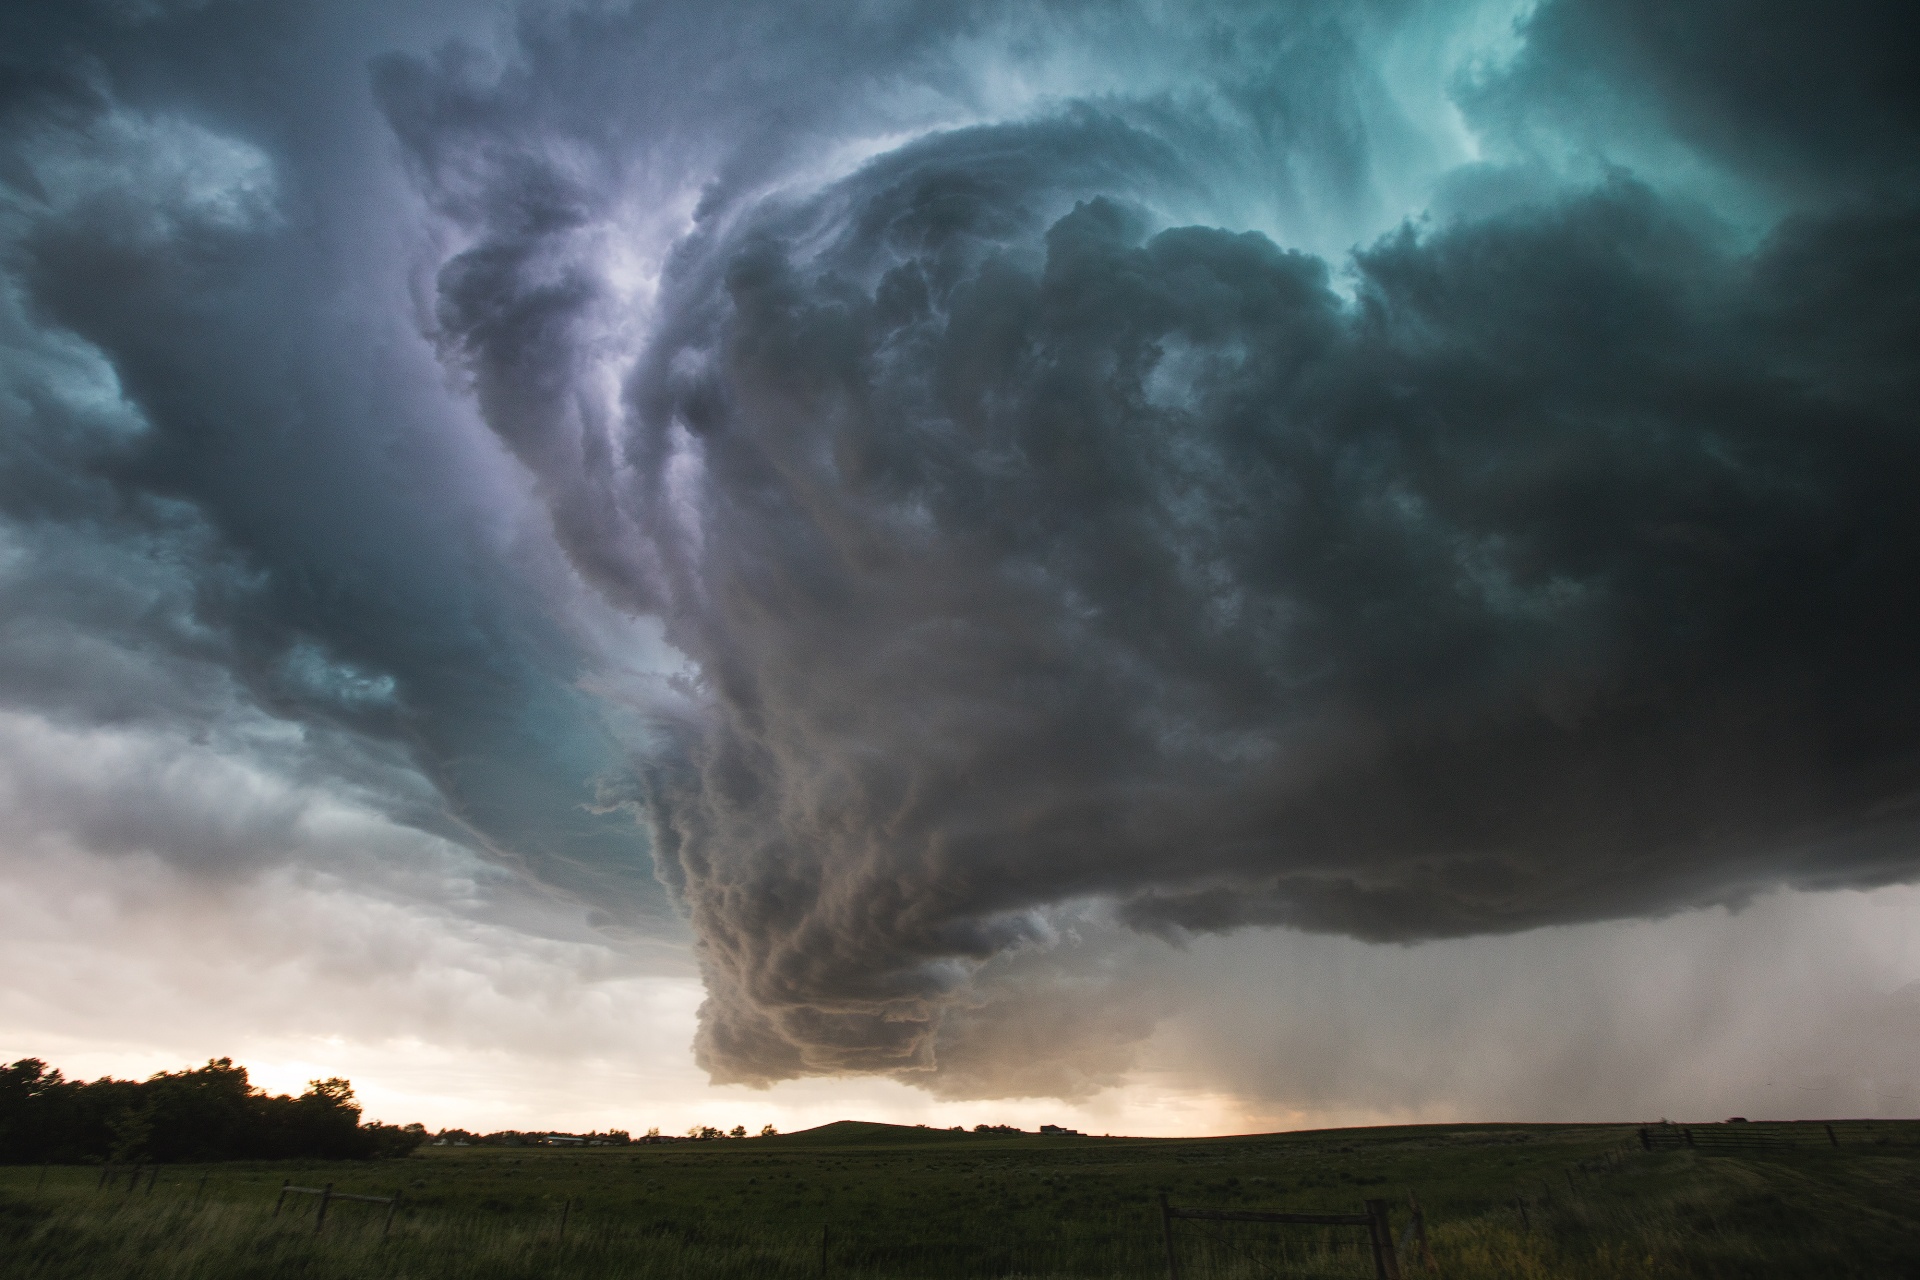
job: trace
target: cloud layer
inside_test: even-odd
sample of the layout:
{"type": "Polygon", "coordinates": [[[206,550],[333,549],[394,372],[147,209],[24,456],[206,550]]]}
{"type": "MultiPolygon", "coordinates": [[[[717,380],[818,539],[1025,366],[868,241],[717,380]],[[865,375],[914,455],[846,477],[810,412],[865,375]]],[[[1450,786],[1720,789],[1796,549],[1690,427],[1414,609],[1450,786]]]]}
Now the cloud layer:
{"type": "Polygon", "coordinates": [[[351,859],[311,818],[337,801],[392,825],[396,861],[442,842],[596,909],[629,938],[692,931],[708,989],[696,1053],[717,1081],[881,1072],[954,1093],[1087,1092],[1148,1037],[1164,1007],[1084,998],[1128,932],[1172,940],[1263,925],[1401,943],[1667,913],[1771,890],[1897,884],[1917,871],[1919,443],[1920,179],[1909,43],[1891,5],[1666,7],[1626,0],[1160,7],[1156,4],[749,6],[721,17],[684,5],[86,7],[13,25],[4,135],[7,378],[0,686],[16,828],[226,876],[351,859]],[[78,801],[97,773],[32,764],[25,741],[124,742],[196,744],[136,769],[146,789],[78,801]]]}
{"type": "MultiPolygon", "coordinates": [[[[647,549],[620,585],[700,667],[705,704],[643,775],[662,870],[691,911],[712,989],[700,1050],[719,1079],[938,1067],[940,1036],[965,1040],[975,964],[1050,939],[1049,910],[1095,900],[1134,927],[1173,934],[1265,923],[1407,940],[1664,911],[1777,885],[1877,884],[1912,874],[1916,617],[1904,589],[1920,555],[1910,350],[1920,239],[1898,159],[1875,190],[1781,217],[1756,246],[1694,199],[1616,169],[1589,180],[1480,165],[1448,179],[1458,216],[1389,233],[1339,264],[1234,230],[1170,225],[1161,209],[1207,183],[1217,163],[1179,144],[1233,145],[1233,131],[1162,107],[1084,100],[1031,120],[937,132],[876,158],[817,194],[714,203],[670,265],[655,338],[629,386],[605,508],[631,523],[596,559],[647,549]]],[[[1534,85],[1578,71],[1614,95],[1658,50],[1649,14],[1557,5],[1532,17],[1524,54],[1471,89],[1495,134],[1567,126],[1568,105],[1534,85]]],[[[1693,88],[1634,106],[1678,121],[1760,186],[1799,176],[1840,122],[1823,99],[1773,119],[1741,107],[1770,86],[1684,62],[1703,37],[1686,32],[1662,81],[1693,88]],[[1750,130],[1714,125],[1710,98],[1750,130]]],[[[441,277],[442,313],[482,372],[520,389],[529,315],[500,350],[492,251],[457,259],[441,277]]]]}
{"type": "Polygon", "coordinates": [[[1326,265],[1253,235],[1190,227],[1150,233],[1121,204],[1097,199],[1041,227],[1020,227],[1013,199],[951,189],[981,177],[973,150],[1042,148],[995,130],[862,171],[848,239],[796,261],[796,233],[749,228],[726,256],[729,307],[713,330],[664,352],[635,395],[657,452],[681,433],[702,477],[697,533],[671,540],[693,589],[674,603],[672,637],[701,663],[716,705],[679,767],[651,773],[661,852],[674,859],[719,988],[705,1046],[717,1069],[777,1072],[927,1065],[941,1006],[973,962],[1035,938],[1034,910],[1100,898],[1135,926],[1166,931],[1276,923],[1399,940],[1666,910],[1778,883],[1871,885],[1911,873],[1916,617],[1904,586],[1919,565],[1912,374],[1886,318],[1888,280],[1913,281],[1920,240],[1906,217],[1851,214],[1784,227],[1757,253],[1735,256],[1632,182],[1432,232],[1394,235],[1354,258],[1351,302],[1333,293],[1326,265]]]}

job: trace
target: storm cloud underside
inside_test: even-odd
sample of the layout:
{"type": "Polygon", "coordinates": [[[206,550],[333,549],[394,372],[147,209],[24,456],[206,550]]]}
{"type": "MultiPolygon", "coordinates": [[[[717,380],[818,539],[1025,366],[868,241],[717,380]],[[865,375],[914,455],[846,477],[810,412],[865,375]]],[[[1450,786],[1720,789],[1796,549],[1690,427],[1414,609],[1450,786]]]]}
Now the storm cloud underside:
{"type": "Polygon", "coordinates": [[[1910,40],[1888,6],[1685,6],[1556,0],[1538,5],[1218,6],[1191,16],[1146,5],[758,7],[719,18],[673,4],[532,9],[373,21],[349,7],[85,8],[18,27],[4,100],[9,371],[3,700],[40,733],[195,733],[265,777],[251,806],[185,814],[164,777],[143,804],[75,800],[79,783],[16,788],[23,826],[90,822],[89,847],[153,849],[213,877],[294,847],[309,794],[346,795],[402,845],[461,851],[595,909],[626,937],[692,932],[708,990],[696,1054],[717,1080],[890,1072],[948,1094],[1078,1090],[1167,1010],[1117,998],[1138,943],[1264,925],[1398,943],[1653,915],[1793,888],[1859,888],[1914,880],[1920,807],[1920,433],[1920,148],[1910,40]]]}

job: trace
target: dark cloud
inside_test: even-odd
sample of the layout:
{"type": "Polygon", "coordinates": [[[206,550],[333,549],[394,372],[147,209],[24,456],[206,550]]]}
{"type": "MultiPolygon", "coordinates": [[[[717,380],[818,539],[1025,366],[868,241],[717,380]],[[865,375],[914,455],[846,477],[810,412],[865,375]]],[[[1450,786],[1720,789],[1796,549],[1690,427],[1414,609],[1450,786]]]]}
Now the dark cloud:
{"type": "Polygon", "coordinates": [[[1920,122],[1920,92],[1911,73],[1920,41],[1899,5],[1863,0],[1816,6],[1777,0],[1666,5],[1653,0],[1556,0],[1542,5],[1524,24],[1525,50],[1515,65],[1471,97],[1525,130],[1549,122],[1603,148],[1607,131],[1623,127],[1670,132],[1764,185],[1785,187],[1804,199],[1856,198],[1863,192],[1913,193],[1920,171],[1912,143],[1920,122]]]}
{"type": "MultiPolygon", "coordinates": [[[[167,823],[104,814],[85,840],[220,867],[297,855],[312,783],[521,867],[550,885],[666,931],[646,852],[695,928],[711,991],[698,1052],[719,1079],[895,1071],[948,1094],[1099,1089],[1164,1005],[1090,997],[1101,961],[1062,932],[1125,925],[1167,938],[1265,924],[1402,941],[1664,912],[1787,885],[1869,885],[1913,878],[1919,452],[1913,428],[1920,250],[1910,61],[1893,6],[1688,6],[1549,0],[1483,54],[1468,36],[1512,7],[1047,5],[677,6],[106,5],[0,18],[8,432],[0,435],[0,703],[52,725],[204,733],[227,755],[293,779],[242,830],[191,804],[167,823]],[[639,618],[657,618],[690,667],[674,678],[639,618]],[[448,394],[449,373],[494,437],[478,442],[448,394]]],[[[84,808],[87,787],[54,770],[44,813],[84,808]]],[[[190,785],[140,762],[141,797],[190,785]]]]}
{"type": "Polygon", "coordinates": [[[1348,301],[1324,264],[1256,236],[1188,226],[1148,234],[1144,216],[1103,198],[1051,219],[1063,188],[1140,190],[1152,153],[1088,120],[950,135],[874,164],[823,199],[835,238],[821,248],[815,209],[770,211],[717,248],[728,306],[655,356],[636,387],[636,459],[697,458],[699,537],[658,537],[692,587],[672,604],[670,635],[701,664],[714,704],[681,764],[652,773],[656,838],[702,939],[713,992],[700,1049],[721,1078],[934,1066],[944,1016],[974,963],[1038,940],[1051,905],[1107,899],[1136,927],[1171,933],[1274,923],[1402,940],[1670,910],[1778,884],[1874,884],[1912,875],[1920,618],[1904,585],[1920,567],[1909,335],[1920,281],[1920,220],[1907,211],[1791,221],[1753,255],[1722,248],[1716,229],[1627,179],[1487,220],[1392,235],[1355,257],[1348,301]]]}
{"type": "MultiPolygon", "coordinates": [[[[355,6],[88,6],[8,20],[17,35],[4,103],[10,396],[0,499],[20,559],[9,577],[0,698],[68,725],[146,723],[221,742],[235,760],[338,789],[394,818],[519,865],[622,916],[661,919],[667,907],[648,880],[644,838],[621,815],[592,812],[596,778],[622,759],[595,701],[576,687],[588,650],[553,606],[572,589],[558,558],[514,544],[513,478],[469,442],[407,303],[408,237],[393,230],[394,209],[411,199],[368,88],[368,58],[410,37],[407,17],[369,26],[355,6]],[[299,749],[264,746],[255,729],[272,721],[298,734],[299,749]]],[[[116,846],[222,867],[298,854],[272,833],[194,843],[132,813],[108,815],[116,846]]]]}
{"type": "MultiPolygon", "coordinates": [[[[1817,89],[1873,41],[1883,9],[1851,8],[1804,43],[1784,9],[1745,27],[1760,56],[1727,52],[1727,15],[1567,2],[1543,6],[1523,24],[1518,56],[1460,81],[1464,108],[1532,167],[1463,171],[1450,198],[1477,216],[1392,234],[1336,267],[1257,235],[1174,225],[1167,214],[1267,183],[1268,209],[1359,208],[1394,122],[1374,92],[1377,27],[1423,16],[1357,8],[1333,21],[1216,10],[1186,90],[1108,91],[1020,122],[928,135],[811,196],[794,175],[835,130],[895,126],[877,67],[966,95],[942,42],[992,26],[986,9],[947,29],[889,9],[871,31],[794,34],[760,57],[746,98],[637,86],[631,108],[593,86],[661,40],[701,62],[711,37],[651,8],[523,32],[520,61],[490,80],[457,57],[385,67],[382,98],[437,201],[480,239],[440,273],[439,321],[497,430],[541,477],[574,560],[630,607],[664,612],[670,638],[699,665],[703,703],[641,774],[663,876],[688,905],[709,970],[702,1059],[725,1080],[850,1071],[945,1072],[963,1090],[1025,1057],[999,1027],[1026,1027],[1044,979],[989,983],[975,966],[1050,945],[1055,909],[1089,899],[1156,933],[1277,924],[1403,940],[1676,909],[1777,884],[1868,884],[1909,876],[1913,640],[1910,400],[1916,222],[1895,175],[1911,137],[1899,78],[1868,73],[1839,101],[1817,89]],[[588,239],[632,180],[595,169],[608,159],[719,172],[673,253],[625,421],[581,419],[577,365],[613,309],[588,239]],[[1639,154],[1650,131],[1789,192],[1812,174],[1847,182],[1745,249],[1695,203],[1626,174],[1569,186],[1538,154],[1548,136],[1600,159],[1639,154]]],[[[1028,28],[1079,32],[1065,9],[1028,28]]]]}

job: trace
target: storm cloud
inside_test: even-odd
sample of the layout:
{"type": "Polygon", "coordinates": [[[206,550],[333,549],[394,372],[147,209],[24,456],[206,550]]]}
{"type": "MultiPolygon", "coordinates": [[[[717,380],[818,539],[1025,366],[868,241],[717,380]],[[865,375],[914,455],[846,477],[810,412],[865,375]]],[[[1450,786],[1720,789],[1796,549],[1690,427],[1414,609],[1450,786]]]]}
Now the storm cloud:
{"type": "MultiPolygon", "coordinates": [[[[394,166],[363,163],[389,135],[368,94],[366,60],[406,28],[366,26],[351,7],[99,5],[9,16],[5,220],[8,387],[3,508],[10,551],[0,684],[8,702],[61,728],[155,728],[295,787],[312,784],[601,903],[618,916],[664,918],[666,905],[648,883],[644,839],[617,817],[590,813],[594,775],[620,760],[599,714],[574,684],[590,644],[553,604],[578,595],[563,564],[517,532],[516,481],[466,432],[419,337],[408,296],[408,233],[384,224],[407,186],[394,166]]],[[[159,850],[181,866],[270,865],[298,852],[273,831],[170,837],[165,807],[131,804],[87,821],[118,828],[120,848],[159,850]]],[[[193,808],[247,812],[246,799],[182,786],[174,798],[193,808]]]]}
{"type": "Polygon", "coordinates": [[[597,910],[632,937],[690,926],[708,990],[696,1055],[717,1081],[889,1073],[950,1096],[1097,1090],[1172,1004],[1102,985],[1100,954],[1261,926],[1397,944],[1674,913],[1769,892],[1901,884],[1920,872],[1920,505],[1920,168],[1910,42],[1892,6],[1543,4],[1001,5],[748,6],[723,16],[679,4],[419,8],[375,22],[351,7],[190,6],[25,23],[7,95],[7,333],[16,358],[0,507],[10,524],[4,698],[51,734],[124,725],[215,735],[226,758],[286,779],[241,834],[47,801],[32,820],[210,869],[314,856],[294,799],[318,787],[597,910]]]}
{"type": "Polygon", "coordinates": [[[1755,254],[1735,255],[1630,180],[1469,224],[1394,234],[1353,258],[1350,299],[1335,294],[1328,265],[1251,234],[1187,227],[1148,233],[1139,215],[1099,197],[1040,227],[977,190],[976,149],[1042,147],[1024,128],[1009,137],[944,139],[901,166],[866,170],[847,239],[799,261],[778,231],[747,230],[725,260],[729,308],[703,339],[664,350],[634,393],[647,449],[672,457],[676,431],[700,475],[698,530],[666,538],[696,590],[672,603],[670,636],[701,663],[715,707],[679,766],[650,772],[657,841],[690,905],[720,990],[705,1046],[720,1071],[927,1065],[943,998],[964,984],[965,965],[1034,939],[1051,904],[1101,898],[1136,927],[1172,932],[1270,923],[1403,940],[1665,910],[1740,896],[1766,884],[1879,884],[1911,870],[1916,614],[1907,584],[1920,564],[1911,372],[1886,288],[1911,289],[1920,241],[1905,216],[1853,215],[1786,225],[1755,254]],[[1830,306],[1866,332],[1832,333],[1830,306]]]}

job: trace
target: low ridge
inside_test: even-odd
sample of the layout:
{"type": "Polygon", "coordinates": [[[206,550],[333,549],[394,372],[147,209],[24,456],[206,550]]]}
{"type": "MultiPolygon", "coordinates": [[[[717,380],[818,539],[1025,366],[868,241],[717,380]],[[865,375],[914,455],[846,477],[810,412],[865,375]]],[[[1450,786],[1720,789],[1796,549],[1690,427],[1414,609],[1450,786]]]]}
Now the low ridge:
{"type": "Polygon", "coordinates": [[[958,1140],[977,1136],[967,1132],[873,1122],[842,1120],[796,1132],[757,1140],[802,1145],[891,1145],[958,1140]]]}

